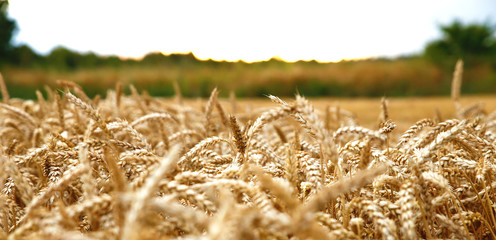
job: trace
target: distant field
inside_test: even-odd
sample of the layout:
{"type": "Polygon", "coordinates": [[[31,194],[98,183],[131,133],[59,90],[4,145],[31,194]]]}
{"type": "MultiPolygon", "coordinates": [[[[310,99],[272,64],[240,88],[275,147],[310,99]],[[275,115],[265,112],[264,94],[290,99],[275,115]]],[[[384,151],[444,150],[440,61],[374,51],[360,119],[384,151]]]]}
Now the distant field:
{"type": "MultiPolygon", "coordinates": [[[[455,107],[452,101],[449,97],[413,97],[409,98],[387,98],[389,105],[389,111],[390,117],[398,126],[396,133],[403,133],[406,129],[417,121],[426,118],[434,118],[436,114],[436,109],[438,109],[444,121],[455,117],[455,107]]],[[[309,98],[311,103],[318,110],[324,115],[325,109],[328,107],[333,108],[338,107],[342,110],[348,111],[354,114],[359,124],[369,128],[377,129],[379,122],[378,120],[381,113],[381,98],[309,98]]],[[[480,96],[474,95],[472,96],[463,96],[460,102],[463,107],[468,107],[480,103],[488,114],[496,110],[496,95],[482,95],[480,96]]],[[[266,98],[245,99],[241,98],[236,101],[238,111],[245,111],[248,109],[267,108],[271,108],[277,105],[266,98]]],[[[187,103],[197,107],[206,103],[206,99],[189,99],[187,103]]],[[[226,110],[231,111],[231,106],[228,99],[220,99],[226,110]]],[[[289,103],[293,98],[285,98],[289,103]]]]}
{"type": "MultiPolygon", "coordinates": [[[[104,96],[108,88],[114,88],[117,82],[123,83],[125,93],[129,93],[128,85],[132,84],[140,91],[145,90],[152,96],[174,96],[173,82],[177,82],[184,97],[209,97],[213,88],[218,87],[220,97],[227,97],[232,90],[239,97],[261,97],[270,94],[281,97],[291,97],[297,92],[308,97],[323,97],[327,96],[340,97],[371,97],[392,96],[400,97],[449,95],[449,91],[454,65],[446,68],[439,67],[421,58],[389,60],[385,59],[341,62],[321,64],[312,62],[289,63],[277,61],[273,61],[249,64],[245,63],[212,63],[204,62],[182,65],[162,64],[143,66],[99,67],[95,68],[66,70],[57,69],[6,67],[0,70],[5,79],[11,95],[23,98],[36,98],[34,89],[42,89],[46,85],[57,89],[56,80],[64,80],[73,81],[82,86],[88,96],[92,97],[98,94],[104,96]]],[[[462,94],[490,94],[496,91],[496,71],[488,64],[464,68],[464,86],[462,94]]]]}

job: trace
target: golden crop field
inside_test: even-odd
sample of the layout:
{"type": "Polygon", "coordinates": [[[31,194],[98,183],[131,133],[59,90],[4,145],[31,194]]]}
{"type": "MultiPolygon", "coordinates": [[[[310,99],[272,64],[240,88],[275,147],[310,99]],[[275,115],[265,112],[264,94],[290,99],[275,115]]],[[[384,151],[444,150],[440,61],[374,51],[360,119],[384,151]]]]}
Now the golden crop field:
{"type": "MultiPolygon", "coordinates": [[[[400,135],[419,120],[425,118],[435,119],[438,111],[442,120],[456,118],[456,112],[455,105],[450,97],[409,97],[399,98],[395,97],[393,98],[387,98],[388,106],[388,110],[390,117],[398,126],[393,133],[400,135]]],[[[381,109],[381,98],[307,98],[324,119],[326,114],[330,115],[329,123],[330,127],[337,127],[330,121],[336,121],[337,117],[336,112],[336,108],[343,112],[343,114],[352,114],[357,124],[369,128],[378,128],[380,123],[381,109]]],[[[236,99],[233,110],[233,105],[231,100],[218,98],[218,102],[229,112],[238,111],[244,112],[257,109],[260,111],[278,106],[267,98],[240,99],[236,99]]],[[[460,104],[466,108],[474,107],[478,108],[488,114],[496,110],[496,96],[490,95],[471,95],[469,96],[464,96],[459,100],[460,104]]],[[[184,99],[186,105],[191,106],[197,110],[201,111],[208,99],[184,99]]],[[[174,99],[161,99],[174,105],[174,99]]],[[[283,99],[289,102],[293,100],[290,98],[283,99]]]]}
{"type": "Polygon", "coordinates": [[[76,83],[60,81],[63,91],[50,91],[46,98],[38,92],[38,101],[9,99],[7,89],[3,83],[0,123],[0,184],[0,239],[336,239],[496,239],[496,218],[494,213],[495,189],[496,97],[459,97],[459,86],[454,88],[453,98],[385,99],[307,99],[298,95],[293,99],[281,99],[271,95],[269,100],[253,100],[219,99],[215,89],[208,100],[187,100],[178,95],[173,99],[152,98],[131,88],[133,94],[125,96],[120,85],[103,99],[90,99],[76,83]]]}

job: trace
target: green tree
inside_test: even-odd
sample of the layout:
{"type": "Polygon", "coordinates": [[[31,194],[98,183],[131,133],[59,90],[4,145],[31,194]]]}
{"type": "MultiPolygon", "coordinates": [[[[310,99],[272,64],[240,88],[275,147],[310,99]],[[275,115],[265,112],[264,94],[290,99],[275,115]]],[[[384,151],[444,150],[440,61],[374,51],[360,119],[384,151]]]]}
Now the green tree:
{"type": "Polygon", "coordinates": [[[16,29],[16,25],[15,21],[8,18],[7,13],[8,1],[0,0],[0,61],[6,61],[10,60],[12,47],[11,40],[16,29]]]}
{"type": "Polygon", "coordinates": [[[32,67],[36,65],[40,65],[40,61],[41,62],[43,57],[38,54],[34,51],[27,45],[24,44],[19,46],[14,47],[11,51],[11,59],[10,64],[12,64],[23,67],[32,67]]]}
{"type": "Polygon", "coordinates": [[[80,66],[82,56],[78,53],[61,46],[58,46],[53,49],[47,57],[46,60],[48,65],[55,68],[59,70],[74,70],[80,66]]]}
{"type": "Polygon", "coordinates": [[[480,63],[480,62],[495,61],[496,47],[495,27],[488,23],[480,24],[473,23],[471,24],[464,24],[457,20],[449,25],[439,26],[442,33],[442,38],[428,43],[425,49],[425,56],[436,63],[451,68],[459,57],[464,60],[466,66],[474,65],[480,63]]]}

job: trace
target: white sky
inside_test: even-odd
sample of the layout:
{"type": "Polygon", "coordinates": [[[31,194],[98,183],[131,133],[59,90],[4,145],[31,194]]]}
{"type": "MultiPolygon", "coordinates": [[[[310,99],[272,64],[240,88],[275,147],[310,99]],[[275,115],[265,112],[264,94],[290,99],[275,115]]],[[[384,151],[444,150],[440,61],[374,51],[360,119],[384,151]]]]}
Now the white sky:
{"type": "Polygon", "coordinates": [[[496,0],[427,0],[405,1],[393,0],[309,1],[267,0],[263,1],[207,0],[200,1],[100,0],[71,1],[67,0],[10,0],[9,15],[17,21],[19,32],[15,39],[16,44],[25,43],[41,53],[47,53],[56,46],[60,45],[82,52],[91,51],[105,55],[117,55],[123,57],[140,57],[151,51],[161,51],[165,53],[192,52],[200,59],[259,61],[276,56],[288,61],[304,60],[333,61],[344,59],[384,56],[394,56],[420,52],[428,41],[440,36],[438,25],[450,23],[456,18],[466,22],[496,21],[496,0]]]}

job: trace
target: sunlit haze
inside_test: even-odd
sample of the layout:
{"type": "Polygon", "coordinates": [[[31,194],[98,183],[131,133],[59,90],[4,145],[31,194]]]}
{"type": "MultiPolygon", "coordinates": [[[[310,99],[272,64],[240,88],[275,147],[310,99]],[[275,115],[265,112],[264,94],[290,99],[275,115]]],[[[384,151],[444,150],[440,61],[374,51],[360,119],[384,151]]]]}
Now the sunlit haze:
{"type": "Polygon", "coordinates": [[[44,1],[34,0],[10,1],[9,16],[16,20],[19,30],[15,38],[15,44],[27,44],[40,53],[47,53],[59,45],[81,52],[91,51],[99,54],[138,58],[149,52],[178,53],[192,52],[197,58],[234,61],[243,60],[248,62],[264,60],[277,57],[287,61],[308,60],[328,61],[372,57],[392,57],[421,52],[427,42],[440,36],[438,26],[459,19],[463,22],[496,22],[496,2],[489,0],[393,1],[207,1],[155,1],[89,0],[83,1],[49,0],[44,1]]]}

